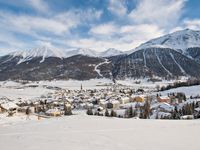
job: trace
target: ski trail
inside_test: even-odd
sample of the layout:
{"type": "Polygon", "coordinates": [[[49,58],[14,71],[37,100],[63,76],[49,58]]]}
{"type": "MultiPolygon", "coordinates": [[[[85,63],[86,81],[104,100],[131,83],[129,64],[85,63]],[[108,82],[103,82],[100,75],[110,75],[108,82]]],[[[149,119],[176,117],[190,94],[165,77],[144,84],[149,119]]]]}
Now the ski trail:
{"type": "Polygon", "coordinates": [[[185,71],[181,66],[175,59],[173,54],[171,52],[170,55],[176,64],[184,75],[185,74],[187,73],[185,71]]]}
{"type": "Polygon", "coordinates": [[[144,62],[144,66],[147,67],[146,62],[145,49],[143,52],[144,62]]]}
{"type": "Polygon", "coordinates": [[[159,57],[158,56],[156,51],[155,50],[155,54],[159,62],[159,63],[168,74],[172,76],[172,73],[166,68],[165,67],[162,63],[159,57]]]}
{"type": "Polygon", "coordinates": [[[104,64],[106,64],[111,63],[107,60],[109,59],[105,59],[105,61],[100,63],[99,64],[95,66],[94,70],[97,72],[100,77],[104,77],[103,76],[101,73],[100,69],[98,69],[98,67],[104,64]]]}

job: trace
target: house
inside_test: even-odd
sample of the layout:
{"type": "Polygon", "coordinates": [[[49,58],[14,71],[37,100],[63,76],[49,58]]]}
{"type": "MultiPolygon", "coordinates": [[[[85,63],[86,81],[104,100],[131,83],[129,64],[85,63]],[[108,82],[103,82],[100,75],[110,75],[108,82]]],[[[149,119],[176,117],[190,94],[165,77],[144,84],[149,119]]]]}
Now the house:
{"type": "Polygon", "coordinates": [[[171,105],[174,105],[179,104],[179,100],[178,99],[174,97],[170,97],[170,101],[171,105]]]}
{"type": "Polygon", "coordinates": [[[137,102],[144,102],[144,100],[145,100],[143,95],[139,95],[139,96],[134,97],[134,101],[137,102]]]}
{"type": "Polygon", "coordinates": [[[121,104],[125,104],[130,102],[130,98],[128,97],[123,97],[119,99],[119,101],[121,104]]]}
{"type": "Polygon", "coordinates": [[[174,109],[174,106],[171,105],[167,103],[163,102],[159,103],[156,103],[150,106],[152,107],[150,107],[151,111],[152,111],[156,110],[162,112],[167,112],[171,113],[174,109]]]}
{"type": "Polygon", "coordinates": [[[120,102],[117,100],[113,100],[109,102],[108,101],[106,108],[111,109],[119,109],[120,105],[120,102]]]}
{"type": "Polygon", "coordinates": [[[167,96],[158,96],[157,99],[158,102],[161,103],[170,103],[171,101],[169,97],[167,96]]]}
{"type": "Polygon", "coordinates": [[[194,116],[192,115],[183,115],[185,116],[181,116],[180,119],[183,120],[190,120],[194,119],[194,116]]]}
{"type": "Polygon", "coordinates": [[[92,103],[85,103],[85,109],[92,109],[94,106],[92,103]]]}
{"type": "Polygon", "coordinates": [[[104,100],[100,100],[99,105],[100,106],[104,109],[108,108],[107,107],[107,104],[108,102],[104,100]]]}
{"type": "Polygon", "coordinates": [[[64,104],[64,115],[72,115],[72,107],[70,103],[68,102],[64,104]]]}
{"type": "Polygon", "coordinates": [[[16,111],[18,107],[15,103],[11,102],[8,102],[0,104],[0,112],[14,111],[16,111]]]}
{"type": "Polygon", "coordinates": [[[46,111],[45,114],[49,116],[55,116],[53,117],[60,116],[61,116],[61,111],[57,109],[50,109],[46,111]]]}
{"type": "Polygon", "coordinates": [[[115,110],[115,112],[117,116],[117,117],[124,118],[126,113],[126,109],[117,109],[119,110],[115,110]]]}

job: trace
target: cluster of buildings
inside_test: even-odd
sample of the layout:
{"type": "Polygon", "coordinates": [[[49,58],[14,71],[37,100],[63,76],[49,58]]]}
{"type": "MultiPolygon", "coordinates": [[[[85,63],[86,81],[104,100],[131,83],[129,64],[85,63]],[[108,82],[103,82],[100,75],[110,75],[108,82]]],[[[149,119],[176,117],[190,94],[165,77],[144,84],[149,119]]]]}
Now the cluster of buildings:
{"type": "MultiPolygon", "coordinates": [[[[143,90],[134,90],[129,87],[124,87],[101,89],[96,89],[84,90],[81,85],[81,90],[74,90],[58,89],[53,93],[49,93],[40,97],[40,98],[30,101],[12,101],[6,98],[1,98],[0,103],[0,113],[8,112],[8,115],[11,116],[17,113],[23,113],[27,115],[32,114],[37,115],[43,117],[58,116],[67,115],[72,115],[74,110],[81,110],[90,111],[92,115],[111,115],[115,114],[116,117],[121,117],[125,118],[127,117],[152,118],[157,119],[155,118],[171,119],[176,109],[180,109],[188,102],[186,98],[184,93],[170,93],[166,96],[162,96],[158,94],[153,94],[147,93],[143,90]]],[[[190,100],[190,103],[195,103],[195,106],[196,114],[200,114],[200,102],[198,107],[196,104],[200,100],[196,99],[194,100],[190,100]]]]}

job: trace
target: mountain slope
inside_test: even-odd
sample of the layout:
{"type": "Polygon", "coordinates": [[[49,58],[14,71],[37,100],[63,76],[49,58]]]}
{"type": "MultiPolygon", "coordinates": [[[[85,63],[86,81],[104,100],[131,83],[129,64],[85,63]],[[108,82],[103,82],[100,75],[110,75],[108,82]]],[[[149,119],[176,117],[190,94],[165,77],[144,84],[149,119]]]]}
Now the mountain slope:
{"type": "Polygon", "coordinates": [[[125,78],[129,77],[130,78],[151,77],[155,75],[160,77],[171,78],[181,76],[187,76],[200,77],[200,64],[199,64],[195,61],[176,51],[171,49],[165,48],[148,48],[146,49],[142,49],[135,52],[123,58],[114,65],[115,67],[113,74],[115,78],[125,78]]]}
{"type": "MultiPolygon", "coordinates": [[[[40,63],[42,57],[36,57],[28,61],[18,64],[20,57],[15,57],[5,56],[0,59],[0,80],[9,80],[7,79],[16,80],[20,79],[27,80],[45,80],[62,79],[66,79],[87,80],[93,78],[99,78],[98,74],[94,69],[96,65],[105,61],[103,58],[90,57],[81,55],[77,55],[67,58],[65,58],[61,59],[57,57],[49,57],[45,59],[43,63],[40,63]],[[10,61],[5,61],[8,60],[10,61]]],[[[104,71],[100,73],[104,76],[104,71]]],[[[109,65],[108,63],[107,68],[109,65]]]]}

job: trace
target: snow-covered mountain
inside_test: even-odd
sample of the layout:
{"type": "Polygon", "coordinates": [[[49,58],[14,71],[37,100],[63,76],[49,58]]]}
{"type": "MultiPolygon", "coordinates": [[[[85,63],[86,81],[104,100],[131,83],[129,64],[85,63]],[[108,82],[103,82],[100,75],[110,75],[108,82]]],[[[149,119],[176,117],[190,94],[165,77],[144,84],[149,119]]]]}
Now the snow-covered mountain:
{"type": "Polygon", "coordinates": [[[99,52],[98,52],[94,50],[89,49],[85,49],[77,48],[79,49],[68,50],[65,52],[66,56],[65,54],[65,58],[77,55],[81,55],[95,57],[99,57],[99,52]]]}
{"type": "Polygon", "coordinates": [[[188,48],[199,47],[200,47],[200,31],[190,30],[191,29],[187,29],[179,31],[169,34],[165,35],[161,37],[153,39],[147,42],[142,44],[134,50],[137,50],[154,47],[157,48],[169,48],[174,49],[180,51],[180,50],[184,53],[188,48]]]}
{"type": "Polygon", "coordinates": [[[38,57],[42,57],[41,63],[42,62],[46,59],[44,58],[52,57],[63,58],[67,55],[62,51],[57,49],[51,49],[47,47],[42,47],[38,48],[35,48],[30,50],[22,51],[18,51],[8,54],[14,57],[19,57],[21,58],[19,62],[18,63],[18,64],[32,59],[38,57]]]}
{"type": "Polygon", "coordinates": [[[113,48],[111,48],[107,50],[102,52],[98,52],[94,50],[88,49],[80,49],[82,48],[66,50],[65,51],[53,48],[43,47],[39,47],[41,48],[36,48],[29,50],[22,51],[18,51],[8,54],[11,55],[13,57],[20,57],[20,59],[18,63],[19,64],[26,61],[30,60],[37,57],[42,57],[41,61],[40,61],[41,63],[44,62],[45,58],[52,57],[60,58],[61,59],[66,58],[77,55],[81,55],[93,57],[107,57],[119,55],[125,54],[121,51],[117,50],[113,48]]]}
{"type": "Polygon", "coordinates": [[[96,50],[87,49],[83,49],[79,48],[79,49],[70,50],[66,51],[66,57],[70,57],[76,55],[81,55],[93,57],[109,57],[118,55],[122,55],[125,54],[121,51],[113,48],[110,48],[102,52],[94,51],[96,50]]]}
{"type": "Polygon", "coordinates": [[[121,51],[114,48],[110,48],[105,51],[101,52],[99,56],[103,57],[107,57],[119,55],[123,55],[125,53],[121,51]]]}
{"type": "Polygon", "coordinates": [[[19,51],[0,57],[0,81],[11,79],[16,80],[20,79],[27,80],[42,80],[67,79],[86,80],[99,77],[99,75],[96,70],[100,71],[102,76],[100,77],[122,79],[129,78],[136,78],[156,76],[169,79],[183,76],[200,78],[200,32],[187,29],[163,36],[159,38],[151,40],[134,49],[135,51],[122,52],[113,48],[102,52],[98,52],[90,49],[69,49],[64,51],[45,47],[24,51],[19,51]]]}

